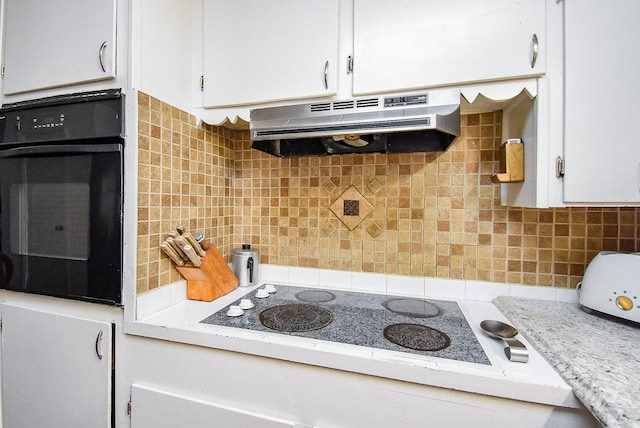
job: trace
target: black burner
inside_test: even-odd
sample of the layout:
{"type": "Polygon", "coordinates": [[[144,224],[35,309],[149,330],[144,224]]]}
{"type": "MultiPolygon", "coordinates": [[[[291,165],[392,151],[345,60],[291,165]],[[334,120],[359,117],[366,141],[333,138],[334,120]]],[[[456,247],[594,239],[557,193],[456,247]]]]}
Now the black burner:
{"type": "Polygon", "coordinates": [[[268,328],[279,331],[288,332],[304,332],[321,329],[331,323],[333,319],[332,313],[326,309],[317,306],[305,304],[285,304],[272,307],[264,310],[260,313],[259,317],[261,324],[268,328]]]}
{"type": "Polygon", "coordinates": [[[331,292],[320,290],[306,290],[295,294],[295,296],[298,300],[311,303],[318,303],[327,302],[335,299],[335,295],[331,292]]]}
{"type": "Polygon", "coordinates": [[[384,330],[384,337],[391,342],[403,347],[420,351],[438,351],[447,348],[451,343],[450,338],[444,333],[426,326],[415,324],[394,324],[387,326],[384,330]]]}
{"type": "Polygon", "coordinates": [[[385,301],[383,304],[384,307],[392,312],[402,315],[404,315],[416,318],[427,318],[434,317],[440,314],[440,310],[436,305],[425,300],[405,298],[398,298],[385,301]]]}

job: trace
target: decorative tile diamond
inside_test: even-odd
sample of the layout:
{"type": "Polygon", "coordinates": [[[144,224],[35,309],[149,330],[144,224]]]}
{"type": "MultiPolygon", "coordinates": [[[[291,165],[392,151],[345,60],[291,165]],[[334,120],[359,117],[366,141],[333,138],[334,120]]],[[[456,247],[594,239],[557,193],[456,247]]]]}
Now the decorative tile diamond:
{"type": "Polygon", "coordinates": [[[354,186],[350,186],[342,195],[331,204],[330,209],[351,231],[356,227],[373,211],[374,207],[354,186]],[[357,211],[356,208],[356,202],[357,204],[357,211]]]}
{"type": "Polygon", "coordinates": [[[323,188],[328,192],[330,193],[336,189],[337,187],[337,185],[332,181],[334,180],[330,179],[323,184],[323,188]]]}
{"type": "Polygon", "coordinates": [[[322,229],[329,237],[336,229],[336,228],[333,224],[329,223],[326,223],[322,228],[322,229]]]}
{"type": "Polygon", "coordinates": [[[373,223],[367,227],[366,230],[369,234],[371,236],[374,238],[378,236],[382,231],[382,229],[375,223],[373,223]]]}
{"type": "Polygon", "coordinates": [[[371,180],[367,186],[367,189],[373,193],[374,194],[375,194],[383,188],[382,184],[375,178],[371,180]]]}

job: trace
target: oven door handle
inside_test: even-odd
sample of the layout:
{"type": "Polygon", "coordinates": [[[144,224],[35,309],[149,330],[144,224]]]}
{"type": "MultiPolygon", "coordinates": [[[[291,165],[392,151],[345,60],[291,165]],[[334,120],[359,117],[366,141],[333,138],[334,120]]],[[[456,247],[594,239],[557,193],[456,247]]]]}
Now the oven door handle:
{"type": "Polygon", "coordinates": [[[0,151],[0,158],[21,157],[35,155],[61,154],[84,153],[95,153],[118,152],[122,152],[122,144],[116,143],[110,144],[93,144],[89,145],[85,144],[81,145],[66,144],[62,145],[42,145],[22,147],[18,147],[0,151]]]}

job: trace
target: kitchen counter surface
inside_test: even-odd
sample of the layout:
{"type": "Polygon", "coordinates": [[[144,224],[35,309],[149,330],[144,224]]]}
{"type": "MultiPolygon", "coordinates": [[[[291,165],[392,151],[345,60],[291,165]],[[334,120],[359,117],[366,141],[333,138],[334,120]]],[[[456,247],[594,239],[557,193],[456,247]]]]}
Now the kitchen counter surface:
{"type": "Polygon", "coordinates": [[[457,300],[475,335],[490,361],[491,365],[472,363],[392,351],[265,332],[205,324],[200,322],[218,310],[225,309],[248,291],[239,289],[211,302],[185,300],[143,317],[135,322],[126,324],[126,332],[142,336],[190,344],[347,371],[437,387],[559,407],[578,409],[583,408],[569,386],[524,338],[523,342],[530,350],[530,358],[527,364],[511,362],[506,358],[501,341],[490,338],[480,330],[479,324],[484,319],[507,320],[492,302],[457,300]]]}
{"type": "Polygon", "coordinates": [[[602,315],[586,314],[578,304],[501,296],[494,300],[495,305],[536,349],[558,372],[573,389],[575,394],[599,421],[606,427],[640,427],[640,406],[638,402],[640,387],[637,376],[640,371],[640,326],[602,315]]]}

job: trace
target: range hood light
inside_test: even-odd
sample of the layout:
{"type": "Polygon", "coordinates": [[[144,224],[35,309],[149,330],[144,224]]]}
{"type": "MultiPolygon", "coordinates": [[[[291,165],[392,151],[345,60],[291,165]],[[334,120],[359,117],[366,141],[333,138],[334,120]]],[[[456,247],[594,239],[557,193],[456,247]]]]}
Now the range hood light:
{"type": "Polygon", "coordinates": [[[358,134],[351,134],[347,135],[335,136],[332,137],[334,141],[341,141],[350,146],[355,147],[363,147],[369,144],[369,142],[362,140],[358,134]]]}

